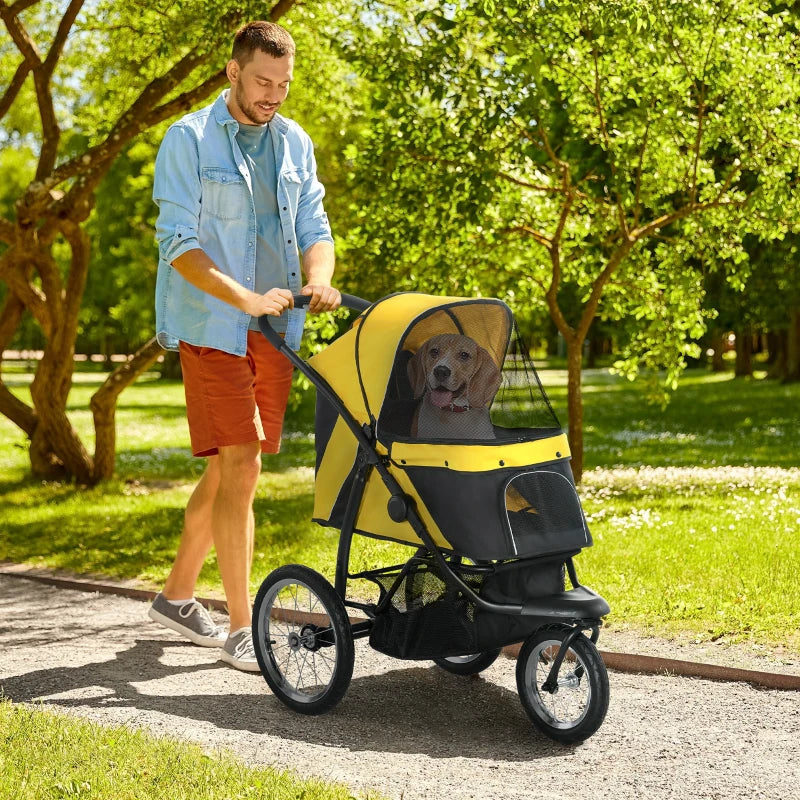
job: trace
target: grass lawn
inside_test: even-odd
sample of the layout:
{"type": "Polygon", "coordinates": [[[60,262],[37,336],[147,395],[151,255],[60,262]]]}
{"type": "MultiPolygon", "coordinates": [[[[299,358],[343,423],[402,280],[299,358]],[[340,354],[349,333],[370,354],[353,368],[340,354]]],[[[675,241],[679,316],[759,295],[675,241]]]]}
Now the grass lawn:
{"type": "MultiPolygon", "coordinates": [[[[301,779],[285,772],[267,768],[254,769],[225,753],[208,753],[198,746],[152,736],[129,728],[100,726],[76,719],[0,700],[0,800],[59,800],[63,798],[91,798],[95,800],[227,800],[266,798],[273,800],[355,800],[349,788],[316,780],[301,779]]],[[[377,794],[358,794],[367,800],[377,794]]]]}
{"type": "MultiPolygon", "coordinates": [[[[682,633],[701,638],[751,639],[800,651],[796,622],[800,614],[800,587],[795,579],[800,569],[800,387],[696,371],[686,374],[671,404],[663,410],[648,403],[642,386],[596,370],[585,375],[586,473],[581,493],[596,546],[578,557],[579,576],[608,599],[613,611],[607,623],[668,635],[682,633]]],[[[169,569],[181,526],[183,509],[204,462],[190,457],[181,385],[146,375],[122,395],[118,411],[118,478],[99,487],[82,491],[69,484],[43,483],[28,478],[24,436],[4,419],[0,419],[0,559],[82,573],[133,579],[146,586],[159,587],[169,569]]],[[[288,415],[282,454],[265,457],[255,505],[257,530],[253,590],[270,570],[286,562],[303,562],[332,577],[338,533],[310,523],[313,487],[313,401],[309,397],[288,415]]],[[[356,539],[353,569],[403,561],[408,551],[403,546],[356,539]]],[[[86,402],[103,376],[79,372],[71,398],[70,417],[88,441],[92,426],[86,402]]],[[[544,369],[541,377],[563,422],[566,417],[565,373],[544,369]]],[[[213,557],[201,574],[200,594],[222,594],[213,557]]],[[[24,397],[31,376],[20,374],[7,381],[24,397]]]]}

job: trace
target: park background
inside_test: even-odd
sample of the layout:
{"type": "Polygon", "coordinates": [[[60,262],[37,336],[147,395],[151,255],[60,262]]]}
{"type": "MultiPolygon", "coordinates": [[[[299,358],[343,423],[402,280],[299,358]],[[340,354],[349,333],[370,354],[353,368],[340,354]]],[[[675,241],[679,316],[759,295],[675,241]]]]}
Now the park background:
{"type": "MultiPolygon", "coordinates": [[[[579,559],[580,575],[613,606],[608,626],[688,641],[744,644],[790,659],[800,654],[800,535],[800,287],[797,180],[800,168],[799,3],[704,0],[527,3],[508,0],[331,2],[282,0],[266,10],[292,32],[298,47],[294,84],[282,111],[311,133],[337,248],[337,286],[370,299],[404,289],[445,295],[501,297],[512,307],[561,421],[569,430],[574,469],[596,544],[579,559]]],[[[189,454],[178,363],[154,344],[155,209],[150,196],[155,153],[167,126],[183,113],[212,101],[223,87],[231,34],[242,21],[264,17],[263,3],[217,1],[6,0],[0,7],[0,375],[0,560],[158,588],[172,561],[186,501],[203,465],[189,454]]],[[[257,534],[253,587],[282,562],[305,562],[331,577],[337,533],[310,524],[314,456],[312,391],[297,380],[280,456],[265,458],[255,506],[257,534]]],[[[347,323],[343,315],[311,319],[304,348],[311,353],[347,323]]],[[[364,568],[397,557],[399,546],[364,541],[354,555],[364,568]]],[[[200,577],[203,594],[221,595],[212,557],[200,577]]]]}

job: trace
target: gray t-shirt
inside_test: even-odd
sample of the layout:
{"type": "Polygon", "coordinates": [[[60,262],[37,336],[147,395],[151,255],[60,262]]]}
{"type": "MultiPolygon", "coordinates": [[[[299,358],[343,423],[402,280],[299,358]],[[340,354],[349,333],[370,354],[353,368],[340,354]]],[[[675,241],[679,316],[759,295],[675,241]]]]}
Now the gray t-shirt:
{"type": "MultiPolygon", "coordinates": [[[[277,198],[277,171],[273,145],[268,124],[263,126],[240,124],[236,138],[251,174],[257,227],[256,254],[255,291],[262,294],[273,288],[288,288],[287,272],[288,268],[283,242],[277,198]]],[[[286,333],[287,319],[283,316],[269,320],[276,331],[286,333]]],[[[258,330],[257,319],[252,317],[250,329],[258,330]]]]}

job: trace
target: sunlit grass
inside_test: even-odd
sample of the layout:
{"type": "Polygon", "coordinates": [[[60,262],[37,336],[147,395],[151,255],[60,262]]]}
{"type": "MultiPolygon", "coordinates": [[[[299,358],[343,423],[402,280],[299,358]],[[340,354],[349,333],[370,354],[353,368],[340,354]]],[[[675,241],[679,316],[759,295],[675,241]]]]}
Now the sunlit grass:
{"type": "MultiPolygon", "coordinates": [[[[647,402],[643,387],[598,371],[586,373],[586,473],[581,492],[596,546],[579,555],[579,575],[608,599],[613,609],[609,624],[666,633],[685,631],[701,637],[755,638],[767,642],[797,641],[796,621],[800,616],[800,592],[795,577],[800,567],[800,419],[800,387],[696,372],[687,374],[671,404],[664,409],[647,402]]],[[[117,478],[91,490],[29,478],[24,438],[6,419],[0,419],[0,507],[2,514],[0,558],[79,573],[130,579],[153,588],[160,586],[169,570],[181,529],[184,505],[205,463],[189,454],[182,385],[146,376],[123,394],[118,412],[117,478]]],[[[338,532],[311,524],[313,501],[313,398],[307,398],[287,416],[282,454],[264,457],[255,505],[257,533],[252,584],[254,590],[272,569],[284,563],[304,563],[333,578],[338,532]]],[[[356,570],[405,560],[410,549],[357,537],[351,564],[356,570]]],[[[103,376],[82,374],[70,398],[70,417],[85,438],[91,439],[91,421],[85,404],[103,376]]],[[[543,370],[542,379],[563,422],[566,408],[564,373],[543,370]]],[[[202,571],[198,594],[222,596],[213,556],[202,571]]],[[[17,375],[14,390],[26,396],[27,378],[17,375]]]]}
{"type": "MultiPolygon", "coordinates": [[[[347,787],[312,779],[301,779],[287,772],[269,768],[252,768],[226,752],[208,752],[199,746],[165,738],[157,738],[142,731],[124,727],[103,727],[89,722],[0,700],[0,800],[58,800],[74,797],[101,800],[234,800],[270,798],[276,800],[355,800],[356,795],[347,787]]],[[[370,792],[357,794],[366,800],[379,796],[370,792]]]]}

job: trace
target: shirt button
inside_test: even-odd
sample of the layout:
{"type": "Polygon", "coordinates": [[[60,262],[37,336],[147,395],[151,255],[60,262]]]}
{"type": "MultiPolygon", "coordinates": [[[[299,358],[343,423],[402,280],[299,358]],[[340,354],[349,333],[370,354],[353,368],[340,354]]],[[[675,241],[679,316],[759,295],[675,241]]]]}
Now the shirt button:
{"type": "Polygon", "coordinates": [[[288,240],[288,244],[291,244],[292,242],[292,240],[288,240]]]}
{"type": "Polygon", "coordinates": [[[246,279],[247,282],[250,282],[251,280],[252,279],[248,276],[246,279]]]}

